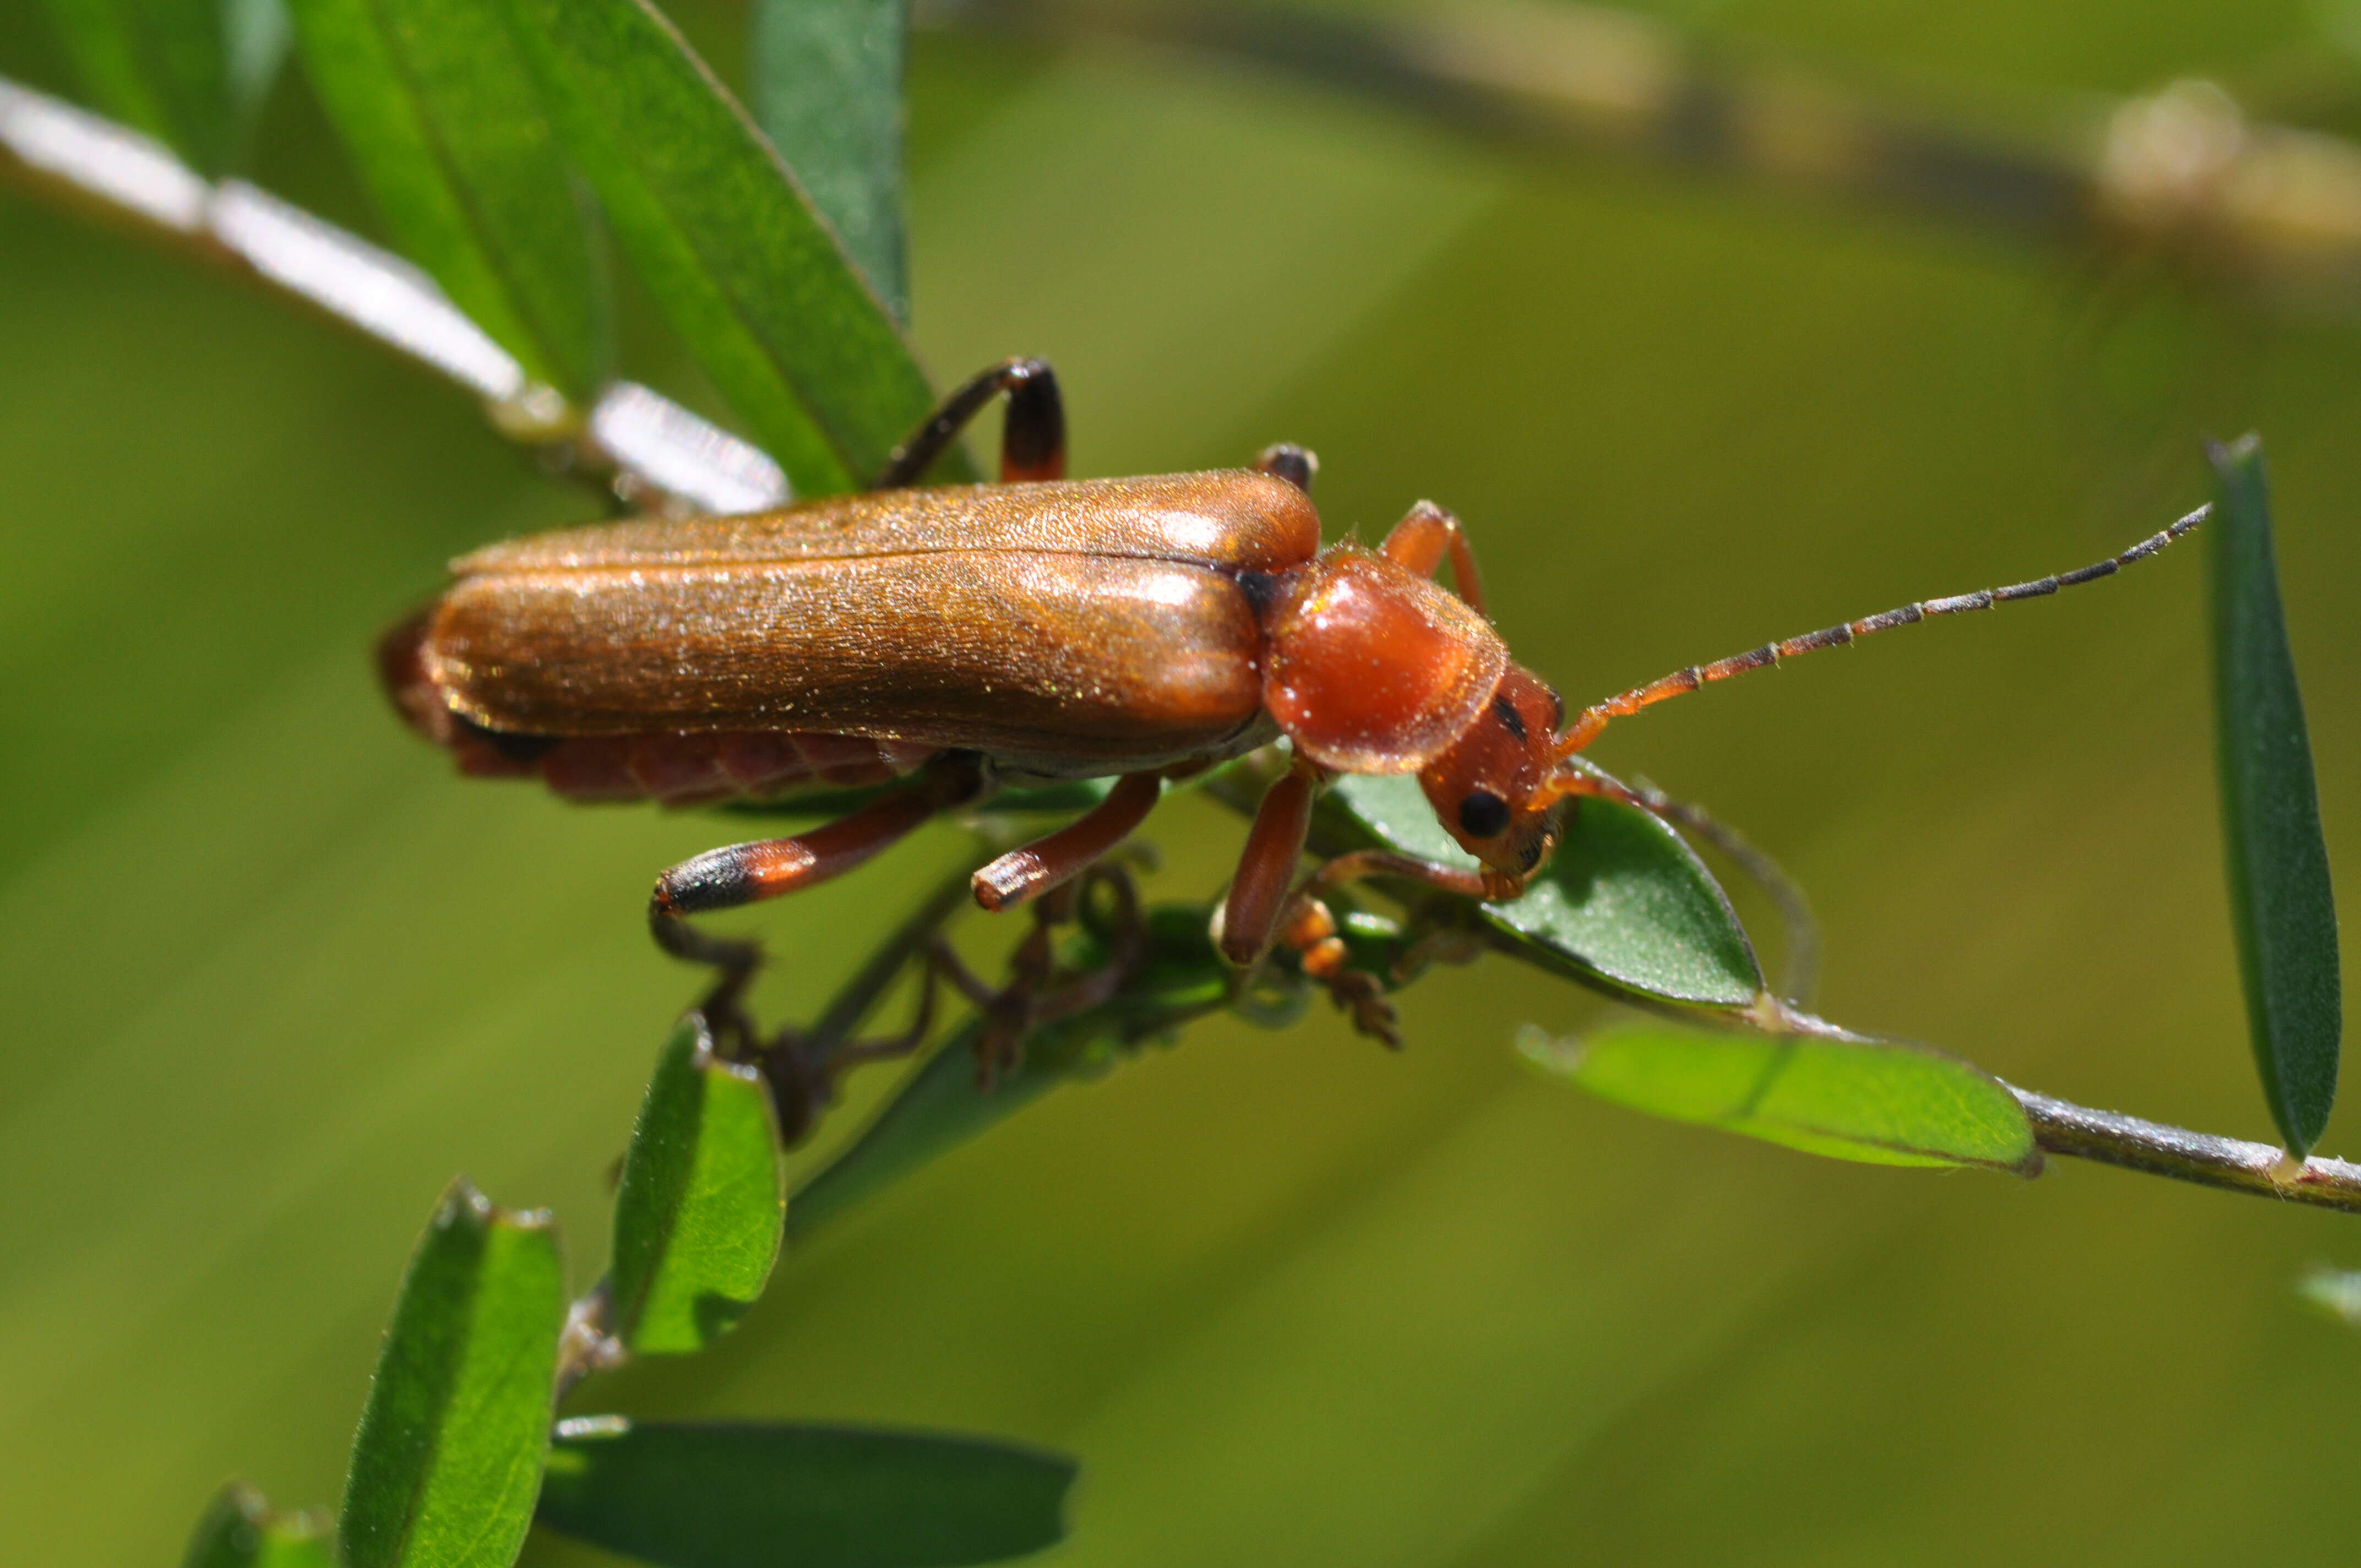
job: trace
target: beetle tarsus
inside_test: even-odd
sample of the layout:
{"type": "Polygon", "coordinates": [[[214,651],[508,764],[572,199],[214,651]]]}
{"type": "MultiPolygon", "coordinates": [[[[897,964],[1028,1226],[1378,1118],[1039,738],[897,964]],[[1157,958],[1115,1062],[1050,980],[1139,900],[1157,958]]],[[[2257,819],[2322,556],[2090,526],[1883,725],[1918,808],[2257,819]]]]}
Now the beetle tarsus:
{"type": "Polygon", "coordinates": [[[1349,1016],[1356,1032],[1378,1040],[1389,1049],[1401,1049],[1397,1014],[1377,977],[1349,967],[1350,950],[1341,937],[1334,914],[1323,900],[1309,891],[1298,895],[1278,940],[1296,955],[1303,973],[1323,984],[1334,1004],[1349,1016]]]}

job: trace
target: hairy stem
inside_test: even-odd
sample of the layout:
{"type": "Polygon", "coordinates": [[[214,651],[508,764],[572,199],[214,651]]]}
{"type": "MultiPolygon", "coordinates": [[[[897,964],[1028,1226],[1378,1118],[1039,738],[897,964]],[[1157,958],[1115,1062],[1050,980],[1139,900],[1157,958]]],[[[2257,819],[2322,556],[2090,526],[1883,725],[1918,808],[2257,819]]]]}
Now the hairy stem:
{"type": "Polygon", "coordinates": [[[2087,1108],[2010,1085],[2032,1123],[2038,1146],[2048,1153],[2110,1164],[2201,1185],[2347,1212],[2361,1212],[2361,1165],[2315,1156],[2298,1164],[2279,1147],[2190,1131],[2119,1113],[2087,1108]]]}

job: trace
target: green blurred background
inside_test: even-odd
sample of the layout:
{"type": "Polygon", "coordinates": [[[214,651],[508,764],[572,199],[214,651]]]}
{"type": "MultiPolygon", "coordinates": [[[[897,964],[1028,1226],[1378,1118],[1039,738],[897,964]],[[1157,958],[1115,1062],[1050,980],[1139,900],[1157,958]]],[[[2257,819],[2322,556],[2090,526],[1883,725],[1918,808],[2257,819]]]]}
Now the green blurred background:
{"type": "MultiPolygon", "coordinates": [[[[2298,1308],[2290,1285],[2309,1262],[2361,1263],[2361,1222],[2070,1165],[2034,1183],[1840,1166],[1618,1112],[1529,1076],[1508,1047],[1521,1021],[1574,1029],[1600,1011],[1589,995],[1499,961],[1434,975],[1403,998],[1410,1049],[1389,1057],[1321,1010],[1281,1035],[1219,1020],[1091,1087],[1062,1091],[785,1259],[767,1298],[718,1354],[592,1382],[574,1408],[907,1423],[1008,1433],[1084,1462],[1063,1564],[1440,1563],[2361,1561],[2361,1339],[2298,1308]]],[[[463,784],[387,714],[366,649],[467,544],[597,511],[493,437],[467,400],[276,301],[14,199],[0,201],[0,1490],[16,1562],[170,1562],[211,1488],[237,1473],[285,1503],[331,1502],[403,1255],[450,1174],[562,1216],[578,1286],[603,1266],[607,1172],[688,977],[649,948],[637,911],[658,867],[732,835],[709,817],[567,808],[528,788],[463,784]]],[[[2203,498],[2201,436],[2265,432],[2329,841],[2351,861],[2361,809],[2361,336],[2348,321],[2276,315],[2081,257],[1605,163],[1558,164],[1257,71],[1112,43],[1061,50],[928,33],[911,71],[915,331],[939,381],[1015,351],[1058,363],[1082,474],[1212,466],[1284,437],[1316,446],[1330,529],[1374,534],[1426,495],[1469,520],[1511,644],[1578,699],[1843,616],[2070,565],[2115,550],[2203,498]]],[[[1595,752],[1741,823],[1810,887],[1827,924],[1831,1017],[1953,1047],[2020,1084],[2211,1130],[2264,1138],[2226,927],[2212,779],[2201,547],[2078,596],[1833,653],[1618,726],[1595,752]]],[[[1664,13],[1861,79],[1970,87],[2004,104],[2140,91],[2316,46],[2324,15],[2303,4],[2003,4],[1963,9],[1741,0],[1664,13]]],[[[750,920],[779,952],[765,1006],[804,1010],[961,850],[948,834],[750,920]]],[[[299,81],[288,81],[266,126],[265,181],[335,219],[374,232],[299,81]]],[[[1241,825],[1201,801],[1155,820],[1173,890],[1215,886],[1241,825]]],[[[38,16],[0,12],[0,73],[59,80],[38,16]]],[[[744,16],[718,4],[675,7],[728,72],[744,16]]],[[[695,399],[676,356],[642,330],[630,369],[695,399]]],[[[596,1556],[537,1537],[529,1563],[596,1556]]],[[[2323,1150],[2361,1153],[2349,1108],[2323,1150]]]]}

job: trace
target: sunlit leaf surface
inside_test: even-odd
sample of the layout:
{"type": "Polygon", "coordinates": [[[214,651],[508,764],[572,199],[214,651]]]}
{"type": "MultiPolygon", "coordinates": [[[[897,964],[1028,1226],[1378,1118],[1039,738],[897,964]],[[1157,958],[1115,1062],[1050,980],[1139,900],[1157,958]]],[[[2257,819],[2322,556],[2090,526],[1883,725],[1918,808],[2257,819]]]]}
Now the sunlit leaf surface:
{"type": "Polygon", "coordinates": [[[2267,476],[2259,440],[2252,436],[2213,453],[2217,513],[2213,521],[2218,758],[2230,894],[2253,1046],[2270,1112],[2292,1154],[2308,1154],[2326,1125],[2334,1101],[2340,1051],[2341,991],[2335,915],[2305,718],[2286,632],[2272,541],[2267,476]]]}
{"type": "MultiPolygon", "coordinates": [[[[1587,799],[1575,811],[1555,855],[1521,900],[1482,908],[1483,920],[1521,939],[1519,954],[1546,968],[1675,1001],[1743,1007],[1764,985],[1750,943],[1722,891],[1671,827],[1633,807],[1587,799]]],[[[1402,851],[1459,867],[1477,865],[1444,830],[1413,776],[1388,775],[1341,778],[1332,794],[1379,842],[1402,851]]]]}
{"type": "Polygon", "coordinates": [[[1063,1503],[1076,1467],[1065,1457],[1002,1442],[924,1433],[785,1424],[637,1422],[607,1417],[567,1420],[558,1430],[539,1508],[541,1523],[613,1552],[669,1568],[937,1568],[993,1562],[1040,1550],[1063,1538],[1063,1503]]]}
{"type": "Polygon", "coordinates": [[[1522,1053],[1543,1069],[1610,1101],[1652,1114],[1722,1128],[1814,1154],[1870,1163],[1911,1166],[1979,1166],[2030,1174],[2040,1163],[2030,1126],[2015,1096],[1999,1081],[1963,1060],[1916,1044],[1860,1038],[1707,1032],[1652,1022],[1620,1025],[1565,1041],[1531,1029],[1519,1041],[1522,1053]]]}
{"type": "Polygon", "coordinates": [[[529,1524],[548,1437],[554,1370],[566,1303],[555,1232],[547,1215],[500,1212],[462,1179],[446,1190],[405,1273],[354,1446],[337,1530],[347,1568],[431,1568],[510,1562],[529,1524]]]}
{"type": "Polygon", "coordinates": [[[433,276],[453,301],[540,379],[580,399],[604,377],[609,354],[609,301],[588,202],[565,163],[540,103],[538,90],[498,8],[470,0],[292,0],[308,72],[359,174],[405,252],[433,276]]]}
{"type": "Polygon", "coordinates": [[[753,1069],[714,1059],[703,1021],[694,1014],[680,1023],[657,1063],[627,1153],[617,1196],[611,1288],[613,1333],[635,1353],[678,1354],[699,1350],[735,1323],[763,1288],[778,1253],[785,1201],[770,1093],[753,1069]]]}

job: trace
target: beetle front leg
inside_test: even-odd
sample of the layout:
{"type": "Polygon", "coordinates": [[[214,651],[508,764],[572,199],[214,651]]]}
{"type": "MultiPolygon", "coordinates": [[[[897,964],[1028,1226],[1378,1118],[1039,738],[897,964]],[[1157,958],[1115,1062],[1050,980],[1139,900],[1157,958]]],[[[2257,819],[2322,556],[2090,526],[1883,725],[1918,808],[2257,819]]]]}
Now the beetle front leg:
{"type": "Polygon", "coordinates": [[[1229,890],[1217,915],[1214,939],[1224,959],[1243,970],[1256,964],[1268,949],[1289,906],[1290,891],[1308,835],[1312,810],[1322,775],[1315,767],[1299,756],[1290,771],[1269,787],[1259,805],[1229,890]]]}
{"type": "Polygon", "coordinates": [[[1016,357],[987,368],[956,389],[893,454],[873,489],[895,489],[916,484],[996,395],[1007,396],[999,470],[1000,483],[1060,479],[1064,477],[1066,435],[1062,402],[1053,370],[1045,360],[1016,357]]]}
{"type": "Polygon", "coordinates": [[[1486,609],[1480,577],[1465,529],[1455,515],[1427,500],[1420,500],[1389,533],[1378,552],[1389,560],[1421,576],[1433,576],[1447,553],[1451,562],[1458,597],[1480,614],[1486,609]]]}

